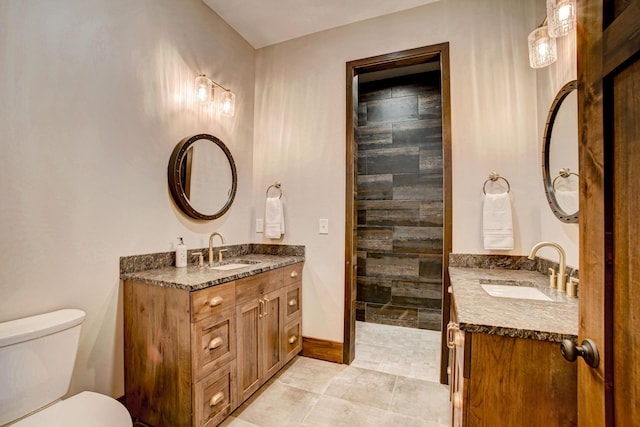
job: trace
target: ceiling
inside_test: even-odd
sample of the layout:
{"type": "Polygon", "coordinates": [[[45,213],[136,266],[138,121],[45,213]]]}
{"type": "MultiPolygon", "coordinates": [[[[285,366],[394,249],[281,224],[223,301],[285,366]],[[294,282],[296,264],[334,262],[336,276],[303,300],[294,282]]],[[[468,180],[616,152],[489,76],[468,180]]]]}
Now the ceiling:
{"type": "Polygon", "coordinates": [[[435,2],[440,0],[282,0],[202,0],[239,33],[256,49],[266,46],[328,29],[408,9],[435,2]]]}

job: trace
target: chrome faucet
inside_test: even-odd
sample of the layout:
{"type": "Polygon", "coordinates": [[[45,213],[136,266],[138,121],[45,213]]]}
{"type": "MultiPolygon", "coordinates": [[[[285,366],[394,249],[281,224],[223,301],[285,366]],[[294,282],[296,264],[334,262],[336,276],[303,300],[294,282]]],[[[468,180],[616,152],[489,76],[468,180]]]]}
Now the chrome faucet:
{"type": "Polygon", "coordinates": [[[532,248],[530,253],[528,257],[531,261],[535,259],[535,255],[540,248],[547,246],[553,247],[558,251],[559,255],[559,270],[557,276],[557,287],[558,291],[565,292],[566,290],[566,254],[563,248],[559,244],[552,242],[539,242],[532,248]]]}
{"type": "Polygon", "coordinates": [[[213,265],[214,261],[213,260],[213,240],[216,235],[220,237],[221,243],[221,244],[225,244],[225,240],[223,235],[219,232],[213,232],[210,236],[209,241],[208,260],[209,266],[213,265]]]}

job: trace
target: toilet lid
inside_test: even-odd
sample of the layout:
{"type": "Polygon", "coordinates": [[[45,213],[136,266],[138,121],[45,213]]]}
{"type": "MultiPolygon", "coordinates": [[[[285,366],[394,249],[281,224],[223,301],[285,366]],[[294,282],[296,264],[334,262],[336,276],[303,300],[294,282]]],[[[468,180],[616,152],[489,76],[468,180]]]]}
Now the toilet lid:
{"type": "Polygon", "coordinates": [[[54,404],[12,425],[14,427],[132,427],[132,422],[130,415],[124,406],[115,399],[95,392],[85,391],[54,404]]]}

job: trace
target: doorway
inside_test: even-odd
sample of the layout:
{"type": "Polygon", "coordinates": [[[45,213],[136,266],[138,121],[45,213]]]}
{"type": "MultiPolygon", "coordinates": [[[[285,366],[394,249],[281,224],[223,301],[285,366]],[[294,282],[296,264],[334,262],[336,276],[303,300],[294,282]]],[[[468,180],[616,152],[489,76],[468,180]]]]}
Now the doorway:
{"type": "MultiPolygon", "coordinates": [[[[451,247],[451,141],[448,43],[388,54],[347,63],[347,128],[346,191],[345,310],[343,363],[351,363],[355,356],[355,330],[356,320],[444,331],[449,319],[449,304],[447,262],[451,247]]],[[[440,382],[446,382],[447,350],[441,346],[440,382]]]]}

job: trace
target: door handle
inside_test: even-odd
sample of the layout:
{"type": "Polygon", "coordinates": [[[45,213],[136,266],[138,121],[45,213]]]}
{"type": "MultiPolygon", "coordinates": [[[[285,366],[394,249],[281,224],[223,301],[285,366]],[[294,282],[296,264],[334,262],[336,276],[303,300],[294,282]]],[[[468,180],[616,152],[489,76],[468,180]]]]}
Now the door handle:
{"type": "Polygon", "coordinates": [[[561,355],[567,360],[573,362],[579,357],[582,357],[588,365],[593,368],[597,368],[599,364],[599,353],[596,344],[592,340],[587,338],[583,341],[581,346],[577,346],[570,340],[563,340],[561,344],[561,355]]]}

